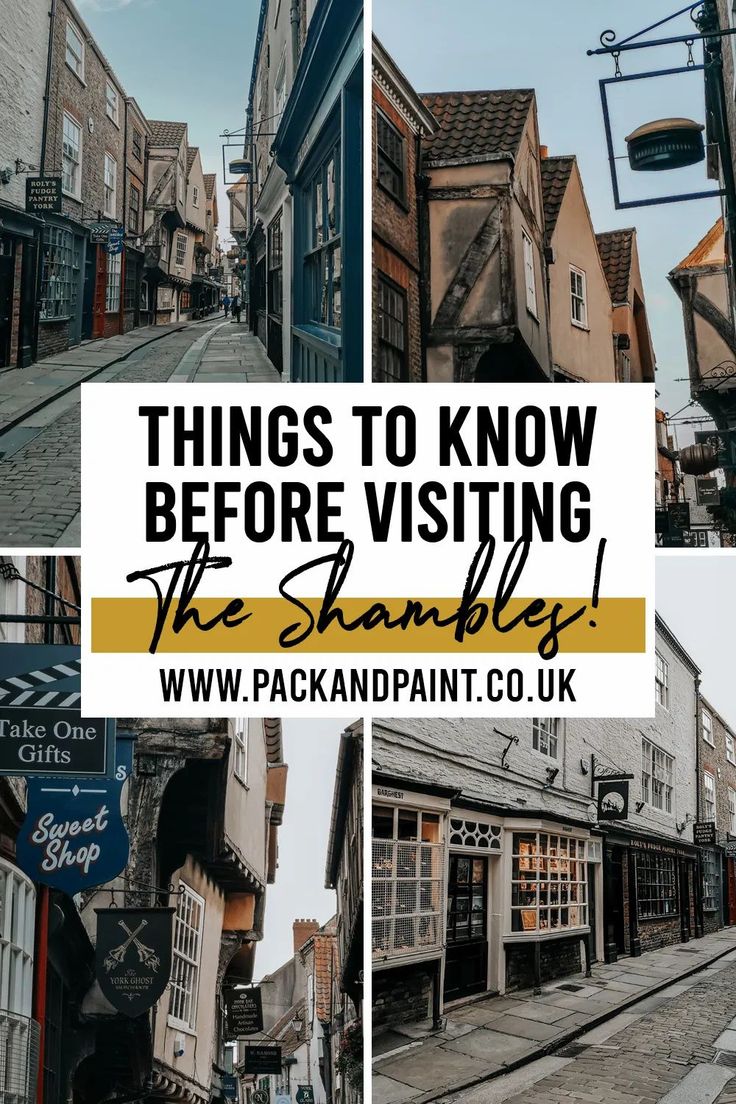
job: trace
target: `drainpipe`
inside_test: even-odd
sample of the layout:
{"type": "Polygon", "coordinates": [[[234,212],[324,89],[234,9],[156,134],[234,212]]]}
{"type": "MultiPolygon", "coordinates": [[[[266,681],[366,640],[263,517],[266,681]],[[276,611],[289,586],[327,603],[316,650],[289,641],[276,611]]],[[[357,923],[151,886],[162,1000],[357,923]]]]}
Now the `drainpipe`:
{"type": "MultiPolygon", "coordinates": [[[[697,776],[696,795],[696,820],[701,821],[702,805],[702,797],[701,793],[702,777],[701,741],[700,726],[701,705],[700,684],[700,675],[695,676],[695,728],[696,750],[696,772],[697,776]]],[[[696,871],[695,898],[695,938],[701,938],[704,932],[703,892],[703,875],[700,849],[698,849],[695,867],[696,871]]]]}
{"type": "Polygon", "coordinates": [[[300,52],[300,26],[301,22],[300,5],[300,0],[291,0],[290,15],[291,30],[292,50],[292,84],[297,70],[300,52]]]}
{"type": "MultiPolygon", "coordinates": [[[[427,382],[427,342],[431,326],[431,309],[428,276],[430,269],[429,218],[428,196],[429,178],[418,171],[416,178],[419,270],[419,305],[420,327],[421,369],[421,382],[427,382]]],[[[416,163],[418,167],[421,162],[421,139],[418,135],[416,139],[416,163]]]]}
{"type": "MultiPolygon", "coordinates": [[[[45,175],[45,165],[47,149],[50,106],[50,95],[53,55],[53,45],[57,0],[51,0],[49,11],[49,34],[44,95],[44,101],[39,170],[39,174],[42,179],[45,175]]],[[[43,228],[39,228],[36,237],[37,245],[35,279],[36,293],[33,308],[32,343],[31,356],[33,361],[37,361],[38,349],[38,336],[40,324],[40,306],[42,286],[43,262],[43,228]]]]}

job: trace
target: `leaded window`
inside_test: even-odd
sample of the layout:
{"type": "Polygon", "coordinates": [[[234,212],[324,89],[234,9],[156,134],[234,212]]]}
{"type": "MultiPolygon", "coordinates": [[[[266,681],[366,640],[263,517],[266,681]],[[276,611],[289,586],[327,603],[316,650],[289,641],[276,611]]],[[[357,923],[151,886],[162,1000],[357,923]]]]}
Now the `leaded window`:
{"type": "Polygon", "coordinates": [[[378,323],[378,350],[377,381],[382,382],[400,382],[408,379],[407,366],[407,329],[406,325],[407,303],[405,292],[389,281],[379,276],[378,285],[377,319],[378,323]]]}
{"type": "Polygon", "coordinates": [[[642,797],[645,803],[656,809],[668,813],[672,813],[673,807],[673,782],[674,758],[644,737],[642,744],[642,797]]]}
{"type": "Polygon", "coordinates": [[[402,808],[373,806],[372,866],[373,887],[372,902],[372,954],[375,959],[386,959],[427,952],[435,952],[442,947],[445,891],[444,876],[444,847],[441,841],[439,814],[402,808]]]}
{"type": "Polygon", "coordinates": [[[68,318],[71,312],[73,271],[73,235],[71,231],[48,224],[44,229],[43,244],[43,264],[41,294],[41,318],[45,320],[68,318]]]}
{"type": "Polygon", "coordinates": [[[205,900],[184,883],[180,883],[173,937],[173,962],[170,986],[170,999],[169,1014],[172,1019],[192,1029],[196,1027],[196,1020],[202,941],[204,928],[205,900]]]}
{"type": "Polygon", "coordinates": [[[380,185],[401,203],[405,200],[405,145],[403,137],[400,132],[381,111],[376,110],[376,121],[377,174],[380,185]]]}
{"type": "Polygon", "coordinates": [[[637,888],[638,918],[643,919],[672,916],[678,913],[676,866],[674,858],[653,852],[636,852],[635,865],[637,888]]]}
{"type": "Polygon", "coordinates": [[[552,932],[587,927],[588,921],[586,840],[542,832],[513,834],[511,917],[511,931],[520,933],[552,932]]]}

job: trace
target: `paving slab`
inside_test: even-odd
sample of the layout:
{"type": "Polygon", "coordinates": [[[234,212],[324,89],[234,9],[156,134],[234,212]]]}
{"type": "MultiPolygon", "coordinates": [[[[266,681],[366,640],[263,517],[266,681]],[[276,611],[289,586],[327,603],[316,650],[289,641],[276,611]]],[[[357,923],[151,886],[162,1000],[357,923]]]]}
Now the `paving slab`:
{"type": "Polygon", "coordinates": [[[449,1047],[455,1047],[463,1040],[458,1040],[445,1047],[410,1051],[406,1052],[393,1062],[382,1063],[379,1073],[416,1089],[426,1090],[443,1087],[451,1084],[457,1079],[483,1075],[501,1066],[500,1062],[495,1064],[488,1060],[479,1060],[465,1051],[450,1050],[449,1047]]]}
{"type": "Polygon", "coordinates": [[[498,1068],[523,1055],[533,1052],[535,1048],[532,1040],[519,1038],[511,1034],[480,1027],[469,1034],[443,1045],[436,1054],[454,1051],[480,1059],[488,1064],[498,1068]]]}
{"type": "Polygon", "coordinates": [[[677,1086],[661,1098],[659,1104],[712,1104],[731,1079],[736,1075],[736,1071],[719,1066],[703,1063],[690,1071],[677,1086]]]}

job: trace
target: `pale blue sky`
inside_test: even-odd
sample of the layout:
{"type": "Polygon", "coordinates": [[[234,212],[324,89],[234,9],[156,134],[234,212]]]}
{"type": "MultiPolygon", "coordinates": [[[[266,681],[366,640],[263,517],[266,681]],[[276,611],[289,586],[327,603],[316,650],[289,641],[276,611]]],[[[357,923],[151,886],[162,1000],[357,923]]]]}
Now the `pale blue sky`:
{"type": "MultiPolygon", "coordinates": [[[[673,381],[687,375],[681,308],[665,276],[684,257],[719,216],[717,199],[616,212],[613,205],[597,80],[614,75],[611,58],[587,58],[585,49],[599,46],[599,33],[610,26],[624,38],[685,5],[666,0],[503,0],[374,0],[374,30],[418,91],[430,91],[534,87],[537,93],[541,138],[552,154],[577,154],[595,230],[637,226],[649,315],[659,367],[657,380],[661,406],[672,414],[689,400],[688,384],[673,381]]],[[[616,153],[625,153],[623,138],[640,123],[667,116],[685,115],[703,121],[703,74],[637,82],[615,89],[614,128],[619,140],[616,153]]],[[[664,183],[672,193],[710,187],[702,167],[661,174],[629,174],[625,182],[639,190],[623,198],[665,194],[657,189],[664,183]]],[[[684,45],[621,55],[624,73],[684,65],[687,59],[684,45]]],[[[693,27],[686,16],[657,35],[684,34],[693,27]]]]}
{"type": "Polygon", "coordinates": [[[221,133],[225,128],[231,131],[243,128],[260,4],[260,0],[140,0],[77,0],[77,5],[128,94],[135,97],[148,118],[188,122],[190,143],[201,148],[204,171],[218,173],[218,200],[221,238],[227,235],[229,217],[222,177],[221,133]]]}

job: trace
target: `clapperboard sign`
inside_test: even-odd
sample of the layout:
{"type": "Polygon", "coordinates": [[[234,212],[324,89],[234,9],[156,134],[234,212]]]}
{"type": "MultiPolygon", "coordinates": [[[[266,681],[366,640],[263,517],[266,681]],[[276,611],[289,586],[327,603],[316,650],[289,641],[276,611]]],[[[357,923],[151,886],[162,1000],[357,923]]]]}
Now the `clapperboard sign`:
{"type": "Polygon", "coordinates": [[[115,738],[115,722],[107,719],[81,717],[80,650],[78,646],[7,644],[0,646],[0,775],[35,776],[72,776],[76,778],[108,778],[114,770],[115,738]]]}
{"type": "Polygon", "coordinates": [[[62,212],[62,177],[45,177],[35,178],[27,177],[26,182],[26,209],[28,213],[43,215],[62,212]]]}
{"type": "Polygon", "coordinates": [[[262,999],[260,987],[229,990],[225,995],[226,1021],[229,1038],[235,1038],[259,1033],[263,1031],[262,999]]]}
{"type": "Polygon", "coordinates": [[[280,1046],[272,1045],[246,1045],[244,1052],[243,1072],[247,1074],[258,1074],[279,1075],[282,1070],[282,1052],[280,1046]]]}

